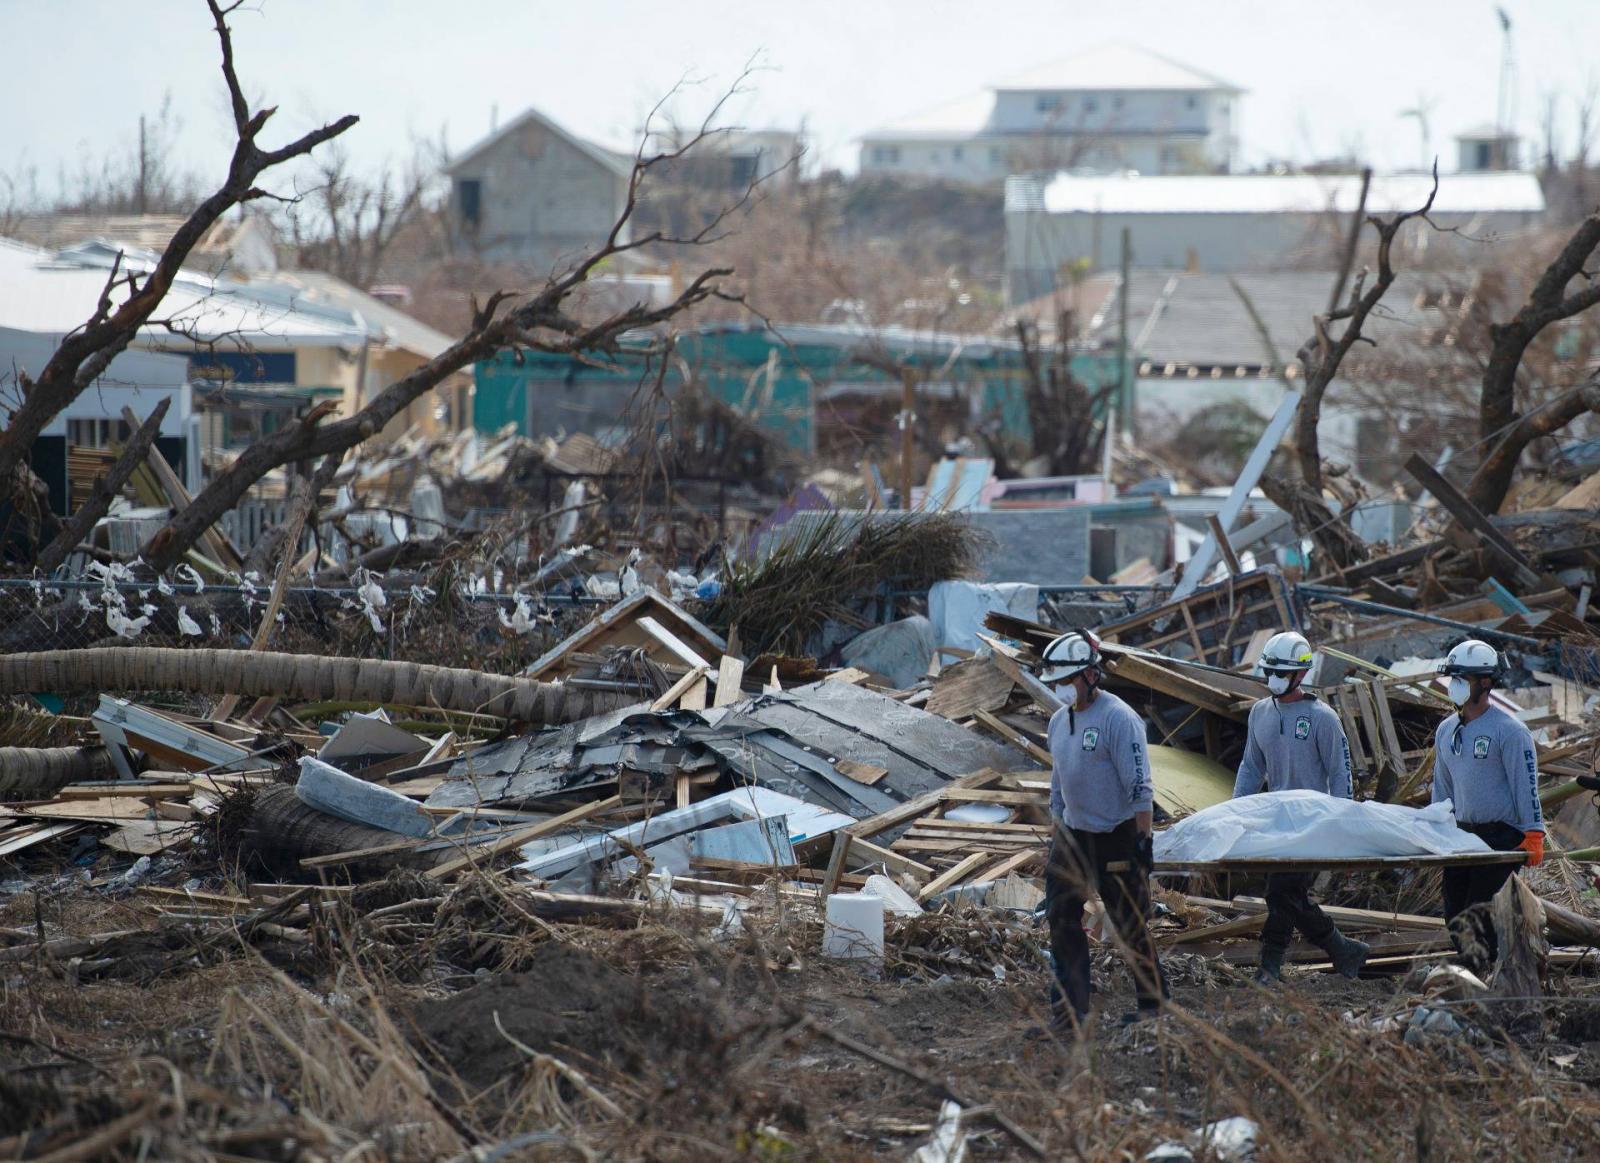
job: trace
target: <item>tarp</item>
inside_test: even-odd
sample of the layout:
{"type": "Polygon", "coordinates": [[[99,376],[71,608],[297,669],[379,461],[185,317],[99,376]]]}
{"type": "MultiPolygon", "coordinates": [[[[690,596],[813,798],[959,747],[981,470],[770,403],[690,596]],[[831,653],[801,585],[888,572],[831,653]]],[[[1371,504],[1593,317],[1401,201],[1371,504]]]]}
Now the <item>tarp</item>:
{"type": "Polygon", "coordinates": [[[1015,582],[988,584],[960,580],[939,581],[930,588],[928,600],[929,617],[933,624],[936,644],[979,652],[988,650],[976,636],[985,629],[984,617],[988,612],[999,612],[1031,621],[1038,619],[1038,587],[1032,584],[1015,582]]]}
{"type": "Polygon", "coordinates": [[[1301,790],[1263,793],[1230,800],[1198,812],[1155,834],[1154,853],[1156,861],[1191,862],[1278,857],[1311,860],[1465,854],[1491,851],[1481,839],[1456,827],[1450,800],[1419,809],[1375,802],[1337,799],[1318,792],[1301,790]]]}

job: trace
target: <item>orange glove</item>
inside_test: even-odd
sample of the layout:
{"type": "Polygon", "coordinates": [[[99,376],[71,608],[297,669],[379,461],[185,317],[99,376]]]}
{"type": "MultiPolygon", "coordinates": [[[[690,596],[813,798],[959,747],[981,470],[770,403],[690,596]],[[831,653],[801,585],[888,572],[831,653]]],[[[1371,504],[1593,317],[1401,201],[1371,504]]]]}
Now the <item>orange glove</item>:
{"type": "Polygon", "coordinates": [[[1538,831],[1527,831],[1524,835],[1524,840],[1518,847],[1528,853],[1527,865],[1536,866],[1542,862],[1544,854],[1544,845],[1545,833],[1538,831]]]}

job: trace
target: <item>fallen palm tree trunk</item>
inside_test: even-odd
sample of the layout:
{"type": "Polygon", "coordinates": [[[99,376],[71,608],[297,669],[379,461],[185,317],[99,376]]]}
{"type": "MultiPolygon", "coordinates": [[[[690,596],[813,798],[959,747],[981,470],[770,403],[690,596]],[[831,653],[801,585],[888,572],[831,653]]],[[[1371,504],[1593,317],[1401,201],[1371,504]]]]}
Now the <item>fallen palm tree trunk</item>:
{"type": "Polygon", "coordinates": [[[622,706],[628,698],[611,692],[581,691],[539,681],[436,666],[393,661],[231,650],[124,647],[15,654],[0,658],[0,693],[52,692],[58,694],[110,691],[180,691],[204,694],[310,700],[358,700],[489,714],[534,724],[568,722],[622,706]]]}
{"type": "Polygon", "coordinates": [[[248,867],[255,863],[285,880],[316,879],[317,873],[301,868],[301,860],[345,853],[364,853],[338,864],[336,870],[359,879],[379,878],[396,868],[425,869],[455,854],[452,849],[383,851],[406,838],[384,830],[338,819],[300,801],[292,786],[284,784],[265,787],[254,796],[248,825],[239,832],[240,862],[248,867]]]}
{"type": "Polygon", "coordinates": [[[107,748],[100,746],[87,747],[0,747],[0,801],[42,800],[52,798],[66,784],[118,779],[107,748]]]}

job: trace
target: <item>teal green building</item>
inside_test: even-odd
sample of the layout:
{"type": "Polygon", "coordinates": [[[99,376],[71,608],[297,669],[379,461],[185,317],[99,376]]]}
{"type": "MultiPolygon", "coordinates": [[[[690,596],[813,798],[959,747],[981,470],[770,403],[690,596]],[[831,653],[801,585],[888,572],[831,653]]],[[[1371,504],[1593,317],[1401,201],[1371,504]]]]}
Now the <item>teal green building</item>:
{"type": "MultiPolygon", "coordinates": [[[[997,421],[1005,433],[1026,441],[1030,436],[1024,389],[1023,350],[1017,342],[892,327],[871,329],[855,325],[802,325],[718,324],[679,333],[667,354],[649,352],[646,338],[625,342],[622,356],[600,362],[534,352],[502,353],[475,366],[474,426],[491,433],[509,426],[529,437],[586,432],[602,440],[628,430],[630,404],[651,390],[659,377],[670,394],[691,377],[804,455],[814,455],[832,425],[847,425],[875,408],[879,419],[885,407],[898,408],[901,367],[916,370],[918,407],[966,414],[973,426],[997,421]]],[[[1116,381],[1116,356],[1086,355],[1073,357],[1072,371],[1093,389],[1116,381]]]]}

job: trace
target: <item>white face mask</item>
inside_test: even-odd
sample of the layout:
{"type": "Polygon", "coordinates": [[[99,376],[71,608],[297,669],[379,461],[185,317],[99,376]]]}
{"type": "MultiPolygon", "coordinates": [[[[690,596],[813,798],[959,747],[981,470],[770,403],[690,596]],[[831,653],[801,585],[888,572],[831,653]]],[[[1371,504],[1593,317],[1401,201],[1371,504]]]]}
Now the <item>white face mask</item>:
{"type": "Polygon", "coordinates": [[[1076,684],[1070,681],[1055,684],[1054,691],[1064,707],[1071,709],[1078,703],[1078,689],[1076,684]]]}
{"type": "Polygon", "coordinates": [[[1447,684],[1447,694],[1451,702],[1458,707],[1464,706],[1469,700],[1472,694],[1471,685],[1466,678],[1458,675],[1450,677],[1447,684]]]}
{"type": "Polygon", "coordinates": [[[1267,685],[1270,692],[1275,696],[1280,696],[1289,692],[1291,681],[1289,676],[1275,673],[1269,675],[1267,679],[1267,685]]]}

